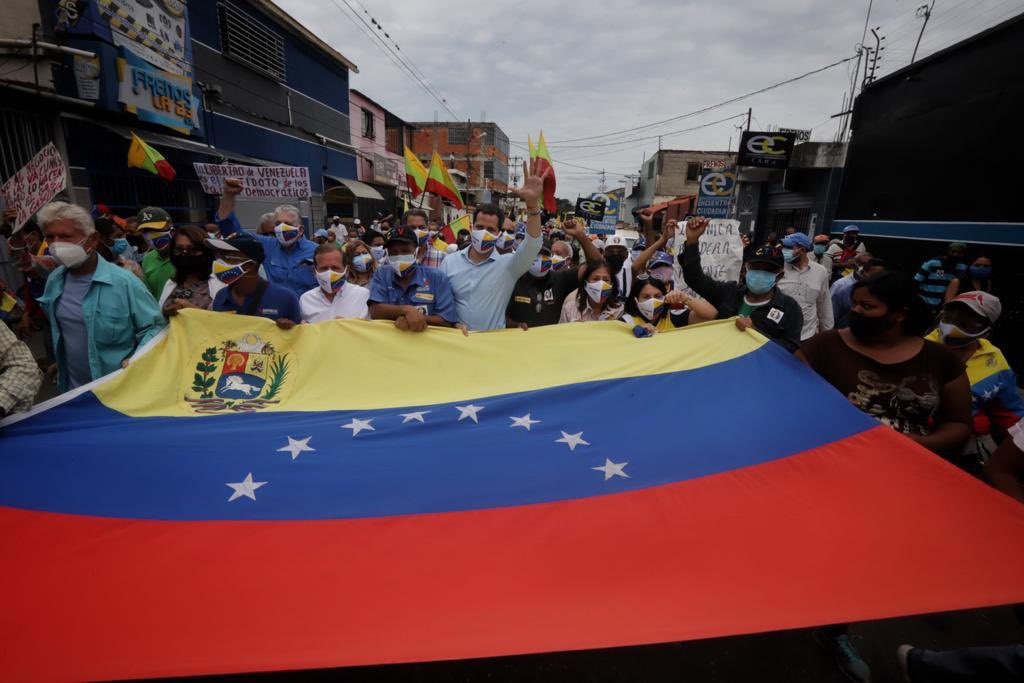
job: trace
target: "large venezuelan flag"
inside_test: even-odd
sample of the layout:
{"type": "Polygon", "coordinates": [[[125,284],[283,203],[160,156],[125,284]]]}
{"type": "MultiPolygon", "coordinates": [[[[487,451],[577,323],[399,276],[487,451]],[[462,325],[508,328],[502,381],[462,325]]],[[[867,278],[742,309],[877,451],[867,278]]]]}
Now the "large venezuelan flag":
{"type": "Polygon", "coordinates": [[[450,329],[413,336],[382,322],[338,321],[283,332],[264,319],[187,311],[127,370],[0,430],[0,582],[6,589],[0,624],[0,680],[99,679],[290,669],[499,655],[681,640],[1024,601],[1024,507],[963,473],[863,414],[776,345],[724,321],[636,340],[622,323],[586,323],[464,336],[450,329]],[[333,363],[350,353],[364,360],[373,348],[377,362],[333,363]]]}

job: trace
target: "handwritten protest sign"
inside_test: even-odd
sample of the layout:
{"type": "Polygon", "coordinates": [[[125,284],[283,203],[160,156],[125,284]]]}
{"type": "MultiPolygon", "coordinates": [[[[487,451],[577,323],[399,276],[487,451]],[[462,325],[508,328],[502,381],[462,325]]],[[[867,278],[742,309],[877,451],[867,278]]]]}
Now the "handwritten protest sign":
{"type": "Polygon", "coordinates": [[[254,166],[242,165],[194,163],[195,170],[205,193],[216,195],[222,194],[223,178],[235,178],[241,180],[243,188],[240,196],[244,198],[305,197],[311,196],[309,171],[307,167],[279,166],[254,166]]]}
{"type": "Polygon", "coordinates": [[[15,207],[18,213],[13,230],[18,230],[40,209],[66,188],[66,173],[63,159],[53,143],[50,143],[39,152],[21,169],[12,176],[0,187],[0,191],[6,207],[15,207]]]}
{"type": "MultiPolygon", "coordinates": [[[[712,219],[709,223],[705,233],[701,236],[698,246],[701,257],[701,266],[705,273],[714,280],[725,282],[734,282],[738,281],[742,265],[743,247],[740,235],[740,221],[732,219],[712,219]]],[[[675,269],[675,288],[693,293],[683,279],[681,267],[676,262],[675,269]]],[[[679,224],[675,238],[676,251],[680,250],[685,241],[685,222],[679,224]]]]}

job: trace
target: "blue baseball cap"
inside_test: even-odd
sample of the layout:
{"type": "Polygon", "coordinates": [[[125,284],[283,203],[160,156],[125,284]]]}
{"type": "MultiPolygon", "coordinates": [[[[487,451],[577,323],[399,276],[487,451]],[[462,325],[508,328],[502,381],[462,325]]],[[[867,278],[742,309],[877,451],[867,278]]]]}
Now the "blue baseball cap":
{"type": "Polygon", "coordinates": [[[787,248],[800,247],[808,251],[812,249],[812,243],[810,239],[806,234],[800,233],[794,233],[783,238],[782,245],[787,248]]]}
{"type": "Polygon", "coordinates": [[[852,232],[856,232],[859,233],[860,231],[859,227],[855,225],[849,225],[843,228],[843,234],[848,234],[852,232]]]}
{"type": "Polygon", "coordinates": [[[662,266],[673,266],[673,261],[672,256],[663,251],[657,251],[651,258],[648,264],[648,269],[662,266]]]}
{"type": "Polygon", "coordinates": [[[321,237],[325,238],[329,237],[329,235],[328,230],[320,228],[322,229],[317,229],[314,233],[314,237],[321,237]]]}

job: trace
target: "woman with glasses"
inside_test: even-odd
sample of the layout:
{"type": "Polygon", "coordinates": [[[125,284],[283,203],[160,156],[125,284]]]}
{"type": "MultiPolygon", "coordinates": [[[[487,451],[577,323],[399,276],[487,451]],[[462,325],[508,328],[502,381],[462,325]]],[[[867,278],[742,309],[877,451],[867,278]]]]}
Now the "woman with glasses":
{"type": "Polygon", "coordinates": [[[206,231],[193,224],[177,228],[174,234],[170,258],[175,270],[173,277],[167,281],[160,296],[159,303],[166,318],[185,308],[209,309],[216,291],[211,291],[210,275],[213,258],[212,251],[204,244],[207,237],[206,231]]]}
{"type": "Polygon", "coordinates": [[[645,273],[636,278],[626,301],[624,321],[633,325],[635,335],[644,336],[715,319],[718,313],[717,309],[706,300],[700,299],[680,291],[668,291],[665,283],[654,275],[645,273]]]}

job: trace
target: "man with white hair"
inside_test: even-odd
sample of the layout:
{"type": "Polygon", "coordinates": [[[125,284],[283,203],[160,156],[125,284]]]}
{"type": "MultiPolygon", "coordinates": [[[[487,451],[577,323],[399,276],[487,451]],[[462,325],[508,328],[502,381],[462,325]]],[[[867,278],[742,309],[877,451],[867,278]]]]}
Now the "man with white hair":
{"type": "Polygon", "coordinates": [[[275,233],[275,226],[276,222],[274,219],[274,212],[268,212],[261,215],[261,219],[258,234],[264,236],[273,237],[275,233]]]}
{"type": "MultiPolygon", "coordinates": [[[[318,286],[313,266],[313,254],[317,245],[305,237],[303,225],[297,207],[288,204],[277,206],[273,213],[274,228],[271,236],[253,233],[263,245],[265,256],[263,268],[268,282],[290,289],[298,298],[307,291],[318,286]]],[[[215,217],[223,237],[228,239],[242,229],[235,213],[236,200],[242,189],[241,180],[225,177],[221,200],[215,217]]]]}
{"type": "Polygon", "coordinates": [[[37,219],[48,241],[50,253],[60,265],[50,274],[39,302],[49,318],[54,350],[58,364],[58,389],[64,391],[83,385],[127,365],[127,361],[136,350],[155,336],[166,324],[156,301],[138,277],[98,256],[96,250],[101,240],[90,215],[85,209],[65,202],[52,202],[38,212],[37,219]]]}

